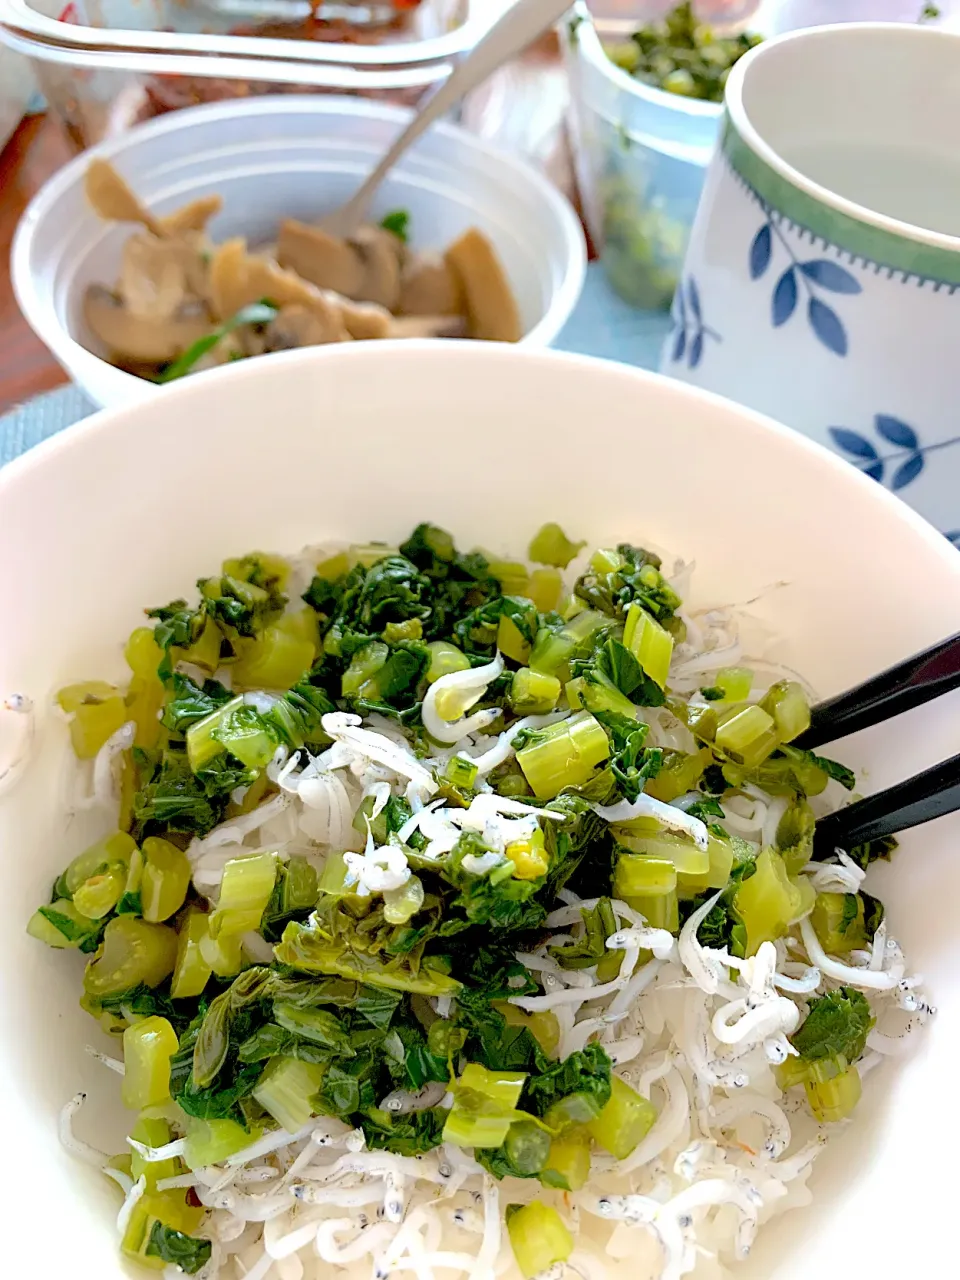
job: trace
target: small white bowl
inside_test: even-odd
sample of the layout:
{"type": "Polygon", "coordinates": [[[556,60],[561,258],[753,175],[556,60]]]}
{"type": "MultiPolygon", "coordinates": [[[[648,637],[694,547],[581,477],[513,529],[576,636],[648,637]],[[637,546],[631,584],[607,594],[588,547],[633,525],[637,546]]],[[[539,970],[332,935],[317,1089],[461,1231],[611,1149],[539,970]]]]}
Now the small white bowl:
{"type": "MultiPolygon", "coordinates": [[[[569,533],[596,543],[650,540],[695,563],[694,603],[742,602],[780,638],[770,655],[800,670],[826,696],[959,629],[960,558],[944,539],[896,498],[812,442],[728,401],[625,366],[492,343],[366,343],[288,353],[189,378],[124,409],[103,412],[0,469],[0,521],[9,551],[0,558],[0,691],[28,693],[39,711],[34,755],[0,806],[3,888],[0,900],[0,1095],[4,1102],[5,1155],[0,1174],[8,1222],[4,1276],[112,1280],[134,1275],[118,1259],[115,1226],[120,1197],[95,1170],[73,1161],[56,1143],[57,1111],[80,1089],[91,1096],[77,1132],[102,1148],[123,1149],[118,1080],[82,1049],[101,1034],[78,1005],[83,957],[46,949],[25,934],[24,924],[66,861],[83,846],[82,814],[66,813],[66,728],[51,708],[52,691],[71,680],[121,673],[120,639],[143,620],[142,608],[175,597],[227,556],[253,549],[292,551],[308,542],[402,538],[421,519],[447,526],[463,545],[517,553],[541,521],[559,518],[569,533]]],[[[891,863],[872,866],[868,885],[887,902],[890,925],[939,1009],[910,1052],[868,1074],[855,1122],[835,1130],[812,1175],[813,1204],[762,1227],[751,1259],[730,1273],[738,1280],[794,1280],[947,1275],[956,1197],[954,1096],[960,1048],[959,814],[909,832],[891,863]]],[[[846,742],[837,752],[878,790],[960,750],[956,693],[846,742]]]]}
{"type": "MultiPolygon", "coordinates": [[[[153,385],[110,365],[82,319],[82,297],[89,283],[112,284],[117,275],[122,244],[133,228],[101,221],[85,201],[83,175],[93,157],[109,158],[149,209],[162,215],[203,194],[222,194],[225,207],[209,226],[215,241],[243,234],[251,244],[273,240],[281,217],[313,221],[346,200],[411,115],[407,109],[350,98],[283,95],[189,108],[144,124],[79,156],[47,183],[27,208],[14,239],[11,274],[17,299],[28,322],[66,371],[98,405],[109,407],[153,395],[153,385]]],[[[518,302],[526,346],[547,346],[555,339],[577,303],[584,280],[586,256],[582,227],[567,200],[533,169],[454,126],[439,123],[414,145],[381,186],[371,212],[374,219],[393,209],[409,210],[411,242],[418,248],[442,248],[470,226],[479,227],[495,245],[518,302]]]]}

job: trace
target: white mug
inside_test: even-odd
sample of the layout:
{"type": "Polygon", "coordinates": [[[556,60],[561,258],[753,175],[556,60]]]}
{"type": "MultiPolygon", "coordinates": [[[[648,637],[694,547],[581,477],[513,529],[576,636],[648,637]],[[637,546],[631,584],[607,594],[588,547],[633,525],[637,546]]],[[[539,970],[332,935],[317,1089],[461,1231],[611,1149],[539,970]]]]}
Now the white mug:
{"type": "Polygon", "coordinates": [[[870,477],[909,502],[960,547],[960,423],[957,412],[960,365],[960,35],[920,26],[859,24],[799,30],[760,45],[735,66],[728,82],[721,141],[710,166],[672,312],[673,325],[662,352],[662,371],[758,409],[832,448],[870,477]]]}

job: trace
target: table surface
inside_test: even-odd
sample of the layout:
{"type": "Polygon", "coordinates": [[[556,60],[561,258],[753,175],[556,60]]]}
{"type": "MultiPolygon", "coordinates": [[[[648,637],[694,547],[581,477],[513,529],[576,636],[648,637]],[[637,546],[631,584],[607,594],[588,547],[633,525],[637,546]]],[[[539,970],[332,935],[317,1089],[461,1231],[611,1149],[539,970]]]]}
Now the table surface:
{"type": "Polygon", "coordinates": [[[28,202],[43,183],[72,156],[73,152],[57,121],[43,116],[30,116],[23,121],[0,154],[0,411],[66,381],[66,376],[25,322],[15,301],[10,279],[10,250],[17,223],[28,202]]]}
{"type": "MultiPolygon", "coordinates": [[[[66,376],[20,315],[10,281],[10,248],[17,223],[28,202],[45,181],[76,153],[55,118],[32,115],[23,121],[0,154],[0,414],[40,393],[67,382],[66,376]]],[[[530,157],[576,202],[576,190],[563,121],[567,98],[566,83],[555,36],[551,33],[529,49],[522,59],[500,71],[465,103],[463,121],[470,130],[530,157]]]]}

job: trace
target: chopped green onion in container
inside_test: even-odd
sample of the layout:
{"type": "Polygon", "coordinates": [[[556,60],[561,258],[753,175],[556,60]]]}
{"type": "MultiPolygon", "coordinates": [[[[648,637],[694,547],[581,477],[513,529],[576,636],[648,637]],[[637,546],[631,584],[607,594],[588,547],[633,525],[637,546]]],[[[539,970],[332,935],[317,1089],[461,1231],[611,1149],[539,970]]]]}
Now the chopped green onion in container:
{"type": "Polygon", "coordinates": [[[592,17],[584,5],[577,5],[568,23],[563,48],[573,92],[572,126],[575,163],[589,227],[610,285],[625,301],[642,310],[668,310],[674,297],[709,158],[719,133],[723,88],[730,68],[761,39],[755,32],[722,33],[697,20],[689,3],[684,3],[625,37],[622,20],[592,17]]]}

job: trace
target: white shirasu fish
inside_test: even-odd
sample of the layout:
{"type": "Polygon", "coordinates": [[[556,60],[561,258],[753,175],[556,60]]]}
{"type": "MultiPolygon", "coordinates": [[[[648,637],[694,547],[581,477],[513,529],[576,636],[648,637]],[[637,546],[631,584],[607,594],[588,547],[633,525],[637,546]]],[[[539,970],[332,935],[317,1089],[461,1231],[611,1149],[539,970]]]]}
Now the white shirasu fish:
{"type": "Polygon", "coordinates": [[[623,800],[612,806],[593,805],[596,814],[609,823],[622,823],[641,818],[652,818],[668,829],[691,836],[698,848],[705,850],[708,844],[708,834],[706,826],[701,820],[672,805],[660,801],[642,792],[634,802],[623,800]]]}
{"type": "Polygon", "coordinates": [[[133,745],[136,732],[136,725],[133,721],[125,723],[109,737],[97,753],[93,762],[89,793],[77,795],[76,805],[79,810],[88,810],[97,807],[108,809],[117,805],[119,798],[117,771],[121,755],[133,745]]]}

